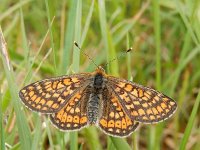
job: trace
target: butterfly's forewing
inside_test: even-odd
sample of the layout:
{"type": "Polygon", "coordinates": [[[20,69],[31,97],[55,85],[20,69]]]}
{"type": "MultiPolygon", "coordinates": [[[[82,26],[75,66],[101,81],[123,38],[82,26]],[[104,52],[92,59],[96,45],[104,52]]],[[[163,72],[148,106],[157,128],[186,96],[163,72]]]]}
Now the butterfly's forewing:
{"type": "Polygon", "coordinates": [[[24,87],[24,88],[20,90],[19,95],[21,99],[26,106],[32,110],[39,112],[46,113],[54,113],[61,109],[68,101],[79,89],[83,87],[89,82],[90,76],[89,74],[79,74],[75,75],[63,76],[60,77],[47,79],[36,82],[24,87]]]}
{"type": "Polygon", "coordinates": [[[135,120],[139,122],[148,123],[155,123],[166,119],[170,117],[175,111],[177,107],[177,105],[175,101],[161,93],[150,88],[144,87],[142,86],[126,80],[113,77],[109,76],[108,79],[108,85],[112,88],[114,93],[118,96],[120,104],[122,105],[124,110],[127,114],[130,117],[135,120]]]}
{"type": "Polygon", "coordinates": [[[124,137],[128,136],[129,135],[138,127],[139,123],[133,120],[131,120],[123,110],[122,107],[119,102],[118,98],[109,88],[105,88],[103,92],[102,99],[102,112],[99,121],[98,125],[102,131],[103,130],[106,133],[113,136],[124,137]]]}

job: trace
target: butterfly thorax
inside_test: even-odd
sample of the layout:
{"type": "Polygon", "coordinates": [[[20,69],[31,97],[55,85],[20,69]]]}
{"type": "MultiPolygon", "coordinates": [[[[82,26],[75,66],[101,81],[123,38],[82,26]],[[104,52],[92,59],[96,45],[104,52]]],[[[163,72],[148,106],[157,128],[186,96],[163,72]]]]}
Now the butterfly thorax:
{"type": "Polygon", "coordinates": [[[91,93],[89,97],[88,104],[87,112],[88,116],[89,124],[95,124],[97,121],[97,119],[99,115],[99,111],[100,97],[102,92],[103,86],[103,75],[101,73],[97,73],[94,77],[94,79],[93,84],[91,88],[94,91],[92,92],[91,93]]]}
{"type": "Polygon", "coordinates": [[[96,90],[96,92],[99,92],[100,89],[101,91],[103,82],[103,78],[102,74],[99,74],[99,73],[95,75],[94,80],[94,90],[96,90]]]}

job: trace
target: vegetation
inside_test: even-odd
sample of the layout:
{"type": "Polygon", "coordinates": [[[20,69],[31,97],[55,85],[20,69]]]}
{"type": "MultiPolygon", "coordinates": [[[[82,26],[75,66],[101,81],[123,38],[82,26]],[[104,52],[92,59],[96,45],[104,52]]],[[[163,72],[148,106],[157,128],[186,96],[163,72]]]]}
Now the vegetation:
{"type": "Polygon", "coordinates": [[[200,1],[196,0],[190,1],[172,0],[141,0],[133,1],[129,0],[123,1],[85,0],[54,1],[46,0],[20,0],[22,1],[1,0],[0,11],[0,23],[7,45],[7,55],[0,48],[0,137],[0,146],[2,150],[9,149],[69,149],[73,150],[82,149],[141,149],[157,150],[162,149],[179,149],[198,150],[200,146],[200,113],[199,109],[200,97],[200,23],[200,1]],[[139,129],[130,136],[124,139],[109,137],[97,128],[93,126],[76,132],[62,132],[52,126],[47,116],[33,112],[23,106],[18,96],[19,90],[24,86],[32,82],[50,77],[78,72],[91,72],[95,70],[95,65],[82,53],[83,51],[92,58],[97,65],[102,65],[116,57],[120,58],[111,62],[106,69],[108,74],[128,79],[143,85],[155,88],[177,101],[178,105],[177,111],[170,119],[158,124],[147,125],[141,124],[139,129]],[[123,55],[125,50],[133,46],[133,51],[127,55],[123,55]],[[81,51],[76,48],[73,43],[75,39],[82,49],[81,51]]]}

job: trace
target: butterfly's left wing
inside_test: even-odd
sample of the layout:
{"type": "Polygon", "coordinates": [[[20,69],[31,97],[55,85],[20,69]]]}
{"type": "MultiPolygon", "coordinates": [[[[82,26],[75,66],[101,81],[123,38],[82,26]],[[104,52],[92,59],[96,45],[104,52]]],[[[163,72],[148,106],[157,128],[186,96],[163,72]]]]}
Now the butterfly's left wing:
{"type": "Polygon", "coordinates": [[[19,96],[24,104],[30,109],[37,112],[46,113],[54,113],[58,111],[65,106],[65,105],[72,96],[78,91],[85,86],[91,82],[90,79],[91,75],[86,73],[80,73],[82,74],[77,74],[62,76],[54,78],[45,79],[28,85],[21,89],[19,93],[19,96]]]}
{"type": "Polygon", "coordinates": [[[175,111],[177,107],[177,106],[176,102],[167,96],[159,92],[147,87],[144,87],[135,83],[123,79],[112,77],[113,76],[109,76],[107,77],[108,85],[118,97],[119,102],[122,106],[124,111],[126,112],[128,116],[135,120],[139,122],[148,123],[155,123],[166,119],[170,117],[175,111]]]}
{"type": "Polygon", "coordinates": [[[51,114],[50,115],[50,119],[53,125],[54,125],[59,129],[66,131],[80,130],[82,128],[87,126],[88,124],[88,118],[86,112],[87,106],[87,102],[89,98],[89,93],[87,90],[87,88],[83,89],[82,89],[76,93],[73,97],[69,99],[67,104],[59,111],[57,113],[51,114]]]}

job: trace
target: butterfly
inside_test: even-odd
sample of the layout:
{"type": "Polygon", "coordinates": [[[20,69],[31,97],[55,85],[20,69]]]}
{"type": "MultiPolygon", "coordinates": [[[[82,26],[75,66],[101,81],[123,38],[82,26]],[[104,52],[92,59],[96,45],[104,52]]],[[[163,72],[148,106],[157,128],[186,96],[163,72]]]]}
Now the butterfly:
{"type": "Polygon", "coordinates": [[[79,130],[90,125],[95,125],[108,135],[121,137],[125,137],[129,135],[138,127],[139,123],[156,123],[164,120],[170,117],[174,113],[177,108],[176,102],[167,96],[151,88],[145,87],[130,81],[112,76],[106,74],[102,67],[98,67],[93,73],[82,73],[41,80],[26,86],[19,91],[19,96],[24,104],[30,109],[37,112],[48,114],[53,125],[64,131],[70,131],[79,130]]]}

